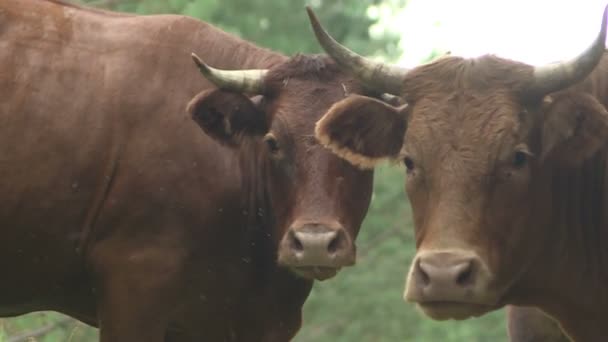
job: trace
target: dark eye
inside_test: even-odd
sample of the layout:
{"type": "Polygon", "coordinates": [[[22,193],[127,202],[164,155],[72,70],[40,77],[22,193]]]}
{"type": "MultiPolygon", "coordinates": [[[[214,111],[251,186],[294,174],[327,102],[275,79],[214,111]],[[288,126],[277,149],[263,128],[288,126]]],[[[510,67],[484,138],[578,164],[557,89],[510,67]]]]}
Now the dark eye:
{"type": "Polygon", "coordinates": [[[275,136],[272,134],[267,134],[264,138],[264,140],[270,153],[275,154],[277,154],[279,151],[279,146],[275,136]]]}
{"type": "Polygon", "coordinates": [[[528,154],[524,152],[520,151],[516,151],[514,155],[513,160],[513,167],[517,168],[518,169],[523,167],[527,164],[528,160],[528,154]]]}
{"type": "Polygon", "coordinates": [[[408,157],[405,157],[404,160],[404,164],[407,170],[407,172],[410,172],[414,170],[415,165],[412,159],[408,157]]]}

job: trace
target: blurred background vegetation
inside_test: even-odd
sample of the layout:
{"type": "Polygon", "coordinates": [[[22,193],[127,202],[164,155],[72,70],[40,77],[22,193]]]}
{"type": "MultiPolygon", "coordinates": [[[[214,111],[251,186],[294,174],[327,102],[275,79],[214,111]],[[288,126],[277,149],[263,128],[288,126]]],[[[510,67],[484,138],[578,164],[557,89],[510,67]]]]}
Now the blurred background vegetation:
{"type": "MultiPolygon", "coordinates": [[[[358,260],[356,266],[343,270],[336,278],[323,282],[317,282],[304,308],[304,323],[295,342],[425,341],[507,341],[504,314],[500,311],[483,317],[462,322],[436,322],[424,317],[412,305],[404,303],[402,296],[405,276],[411,259],[415,252],[409,208],[403,189],[403,167],[386,165],[377,170],[372,204],[358,239],[358,260]]],[[[390,61],[396,60],[400,55],[398,35],[385,28],[384,17],[407,6],[407,0],[155,0],[83,0],[79,2],[96,7],[139,14],[176,13],[196,17],[262,46],[289,54],[298,52],[316,53],[320,51],[311,33],[304,9],[305,4],[311,4],[329,31],[340,41],[359,53],[390,61]]],[[[0,319],[0,342],[24,342],[28,341],[57,342],[61,341],[86,342],[97,340],[97,331],[79,322],[55,313],[41,312],[10,319],[0,319]]]]}

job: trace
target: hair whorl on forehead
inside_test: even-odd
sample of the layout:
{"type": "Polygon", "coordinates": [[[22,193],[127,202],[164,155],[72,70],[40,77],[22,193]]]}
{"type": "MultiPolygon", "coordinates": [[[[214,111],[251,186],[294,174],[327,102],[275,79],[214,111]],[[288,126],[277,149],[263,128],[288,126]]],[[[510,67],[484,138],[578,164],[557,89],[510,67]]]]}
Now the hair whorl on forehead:
{"type": "Polygon", "coordinates": [[[271,69],[266,77],[266,82],[276,83],[291,78],[322,80],[327,80],[340,73],[340,70],[330,57],[323,55],[314,55],[296,54],[284,63],[277,66],[271,69]]]}
{"type": "Polygon", "coordinates": [[[476,91],[493,91],[498,87],[510,89],[517,95],[525,95],[523,92],[532,81],[533,67],[529,65],[491,55],[486,55],[476,58],[444,57],[425,65],[420,66],[409,72],[405,80],[407,95],[415,98],[423,94],[431,92],[452,92],[456,89],[470,89],[476,91]]]}

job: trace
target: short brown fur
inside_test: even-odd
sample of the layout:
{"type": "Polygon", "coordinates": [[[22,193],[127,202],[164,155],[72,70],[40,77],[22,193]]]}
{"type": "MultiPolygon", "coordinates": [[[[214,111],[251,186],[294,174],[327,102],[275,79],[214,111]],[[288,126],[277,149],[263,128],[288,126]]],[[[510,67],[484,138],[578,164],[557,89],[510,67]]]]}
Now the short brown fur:
{"type": "MultiPolygon", "coordinates": [[[[0,284],[0,316],[12,316],[40,310],[57,310],[100,328],[101,342],[222,341],[290,341],[301,325],[301,308],[310,291],[315,274],[296,275],[289,265],[278,264],[283,235],[297,219],[341,227],[352,247],[371,198],[372,171],[363,172],[334,156],[314,141],[314,122],[334,103],[344,98],[342,83],[354,94],[362,90],[349,77],[337,73],[322,82],[295,75],[272,93],[258,102],[242,95],[217,90],[199,74],[189,57],[193,51],[213,67],[228,69],[271,69],[300,64],[280,54],[262,49],[197,20],[177,15],[125,16],[65,5],[58,1],[5,0],[0,3],[0,41],[4,47],[0,52],[0,180],[2,238],[0,242],[0,267],[8,273],[0,284]],[[209,121],[191,121],[184,108],[202,90],[198,100],[215,93],[218,113],[234,113],[239,125],[230,120],[232,130],[249,130],[238,142],[222,143],[228,134],[206,134],[199,128],[209,121]],[[266,129],[275,134],[283,151],[272,155],[261,136],[266,129]],[[265,115],[256,119],[249,115],[252,107],[265,115]],[[246,104],[248,113],[239,112],[234,103],[246,104]]],[[[215,133],[227,126],[209,126],[215,133]]]]}
{"type": "Polygon", "coordinates": [[[511,342],[570,342],[570,339],[564,335],[556,321],[536,308],[526,307],[507,306],[507,325],[509,340],[511,342]]]}
{"type": "MultiPolygon", "coordinates": [[[[411,70],[404,80],[404,96],[410,105],[403,155],[412,160],[413,167],[407,174],[406,188],[412,206],[419,252],[447,251],[475,256],[475,287],[464,300],[463,306],[443,311],[427,305],[425,312],[438,319],[461,318],[482,314],[507,304],[537,306],[558,320],[565,331],[576,341],[595,341],[606,337],[608,297],[605,287],[608,282],[608,208],[606,181],[608,148],[608,114],[605,107],[608,102],[608,56],[605,55],[595,69],[583,82],[543,98],[525,91],[532,82],[533,67],[493,56],[470,59],[447,57],[411,70]]],[[[411,271],[405,297],[424,305],[425,295],[411,271]]],[[[366,123],[370,126],[388,124],[371,119],[366,123]]],[[[320,127],[318,131],[331,132],[333,127],[320,127]]],[[[343,122],[321,121],[337,127],[343,122]]],[[[334,144],[333,137],[326,138],[325,143],[334,144]]],[[[355,151],[353,146],[335,145],[355,151]]],[[[347,153],[340,154],[352,160],[347,153]]]]}

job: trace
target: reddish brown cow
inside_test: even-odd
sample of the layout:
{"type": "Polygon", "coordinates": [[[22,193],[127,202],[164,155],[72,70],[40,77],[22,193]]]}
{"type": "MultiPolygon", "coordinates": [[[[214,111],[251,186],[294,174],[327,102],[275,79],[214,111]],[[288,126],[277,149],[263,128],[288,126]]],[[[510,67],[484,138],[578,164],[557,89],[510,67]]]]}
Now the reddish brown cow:
{"type": "Polygon", "coordinates": [[[566,342],[571,341],[563,333],[555,320],[548,316],[538,309],[529,307],[523,307],[507,306],[507,318],[508,322],[507,326],[509,338],[511,342],[566,342]]]}
{"type": "Polygon", "coordinates": [[[39,310],[57,310],[100,328],[101,341],[288,341],[300,327],[301,309],[315,279],[325,279],[355,262],[355,239],[370,201],[373,172],[359,170],[315,143],[314,124],[329,107],[349,93],[364,94],[358,82],[340,72],[328,58],[315,56],[286,57],[254,46],[199,21],[181,16],[128,16],[85,9],[53,1],[31,0],[3,0],[0,5],[0,218],[1,225],[0,264],[4,276],[0,284],[0,316],[11,316],[39,310]],[[227,69],[255,69],[233,72],[211,69],[197,59],[201,71],[222,91],[203,79],[189,58],[192,50],[212,65],[227,69]],[[183,113],[189,101],[188,110],[197,124],[183,113]]]}
{"type": "Polygon", "coordinates": [[[406,188],[413,211],[417,251],[408,276],[405,299],[416,304],[433,319],[462,319],[483,314],[509,304],[539,307],[560,322],[563,329],[576,341],[599,341],[608,336],[608,144],[608,79],[606,75],[608,56],[604,57],[606,26],[605,13],[600,33],[588,50],[570,61],[537,67],[488,55],[471,59],[448,56],[409,71],[370,61],[337,44],[313,18],[313,25],[321,45],[342,66],[377,90],[403,96],[408,105],[394,107],[363,96],[354,95],[335,104],[317,125],[316,134],[320,141],[358,166],[371,167],[380,159],[402,160],[407,170],[406,188]]]}

